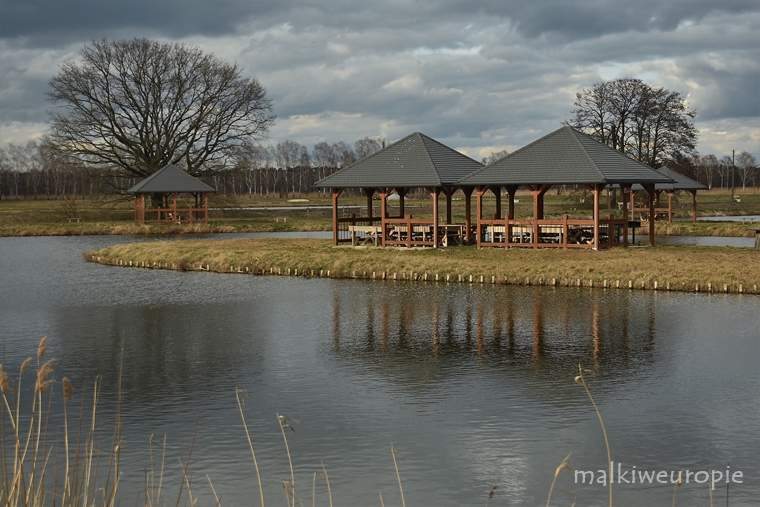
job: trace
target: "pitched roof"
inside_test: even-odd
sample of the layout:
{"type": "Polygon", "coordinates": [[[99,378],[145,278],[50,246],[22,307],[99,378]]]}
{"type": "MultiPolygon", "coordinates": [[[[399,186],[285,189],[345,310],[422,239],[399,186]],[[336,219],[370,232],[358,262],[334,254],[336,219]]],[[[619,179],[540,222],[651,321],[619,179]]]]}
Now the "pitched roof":
{"type": "Polygon", "coordinates": [[[674,180],[673,183],[664,183],[655,185],[655,190],[670,190],[674,191],[681,190],[708,190],[707,186],[692,179],[678,172],[663,166],[656,171],[674,180]]]}
{"type": "Polygon", "coordinates": [[[480,163],[454,150],[423,134],[416,132],[357,162],[317,182],[317,187],[419,187],[452,185],[465,176],[482,167],[480,163]]]}
{"type": "MultiPolygon", "coordinates": [[[[683,190],[708,190],[707,186],[684,175],[673,170],[663,166],[656,170],[658,172],[669,177],[673,180],[671,183],[655,183],[655,190],[669,192],[683,190]]],[[[634,184],[630,187],[635,191],[640,191],[644,190],[643,186],[639,184],[634,184]]],[[[619,188],[619,185],[609,185],[613,188],[619,188]]]]}
{"type": "Polygon", "coordinates": [[[580,132],[567,125],[533,142],[472,174],[459,181],[462,185],[513,185],[536,184],[570,184],[659,183],[670,183],[671,179],[580,132]]]}
{"type": "Polygon", "coordinates": [[[181,169],[171,164],[168,164],[129,189],[128,188],[127,193],[135,194],[150,193],[199,193],[216,192],[216,190],[197,179],[181,169]]]}

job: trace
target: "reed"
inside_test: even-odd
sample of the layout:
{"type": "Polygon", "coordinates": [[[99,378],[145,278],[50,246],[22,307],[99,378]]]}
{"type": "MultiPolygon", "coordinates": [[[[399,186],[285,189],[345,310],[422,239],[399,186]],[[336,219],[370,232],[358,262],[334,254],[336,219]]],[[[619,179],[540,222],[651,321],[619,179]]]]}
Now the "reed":
{"type": "MultiPolygon", "coordinates": [[[[119,461],[121,441],[120,393],[113,436],[107,452],[102,449],[102,436],[95,423],[100,394],[101,378],[95,378],[88,415],[85,411],[86,395],[83,389],[76,434],[71,434],[67,406],[76,396],[70,380],[64,377],[62,382],[63,406],[63,478],[57,465],[51,466],[52,457],[57,454],[57,445],[48,445],[48,435],[54,389],[54,358],[42,362],[47,353],[47,337],[39,342],[36,355],[38,367],[29,373],[32,357],[23,362],[14,383],[0,364],[0,389],[2,397],[2,439],[0,443],[3,467],[0,503],[8,507],[41,507],[47,505],[60,505],[66,507],[115,506],[119,482],[119,461]],[[22,387],[30,373],[34,375],[34,386],[30,393],[22,387]],[[105,466],[101,461],[101,455],[105,455],[105,466]],[[26,395],[32,398],[24,402],[26,395]],[[86,435],[81,433],[86,427],[86,435]]],[[[119,376],[119,393],[121,384],[121,370],[119,376]]]]}

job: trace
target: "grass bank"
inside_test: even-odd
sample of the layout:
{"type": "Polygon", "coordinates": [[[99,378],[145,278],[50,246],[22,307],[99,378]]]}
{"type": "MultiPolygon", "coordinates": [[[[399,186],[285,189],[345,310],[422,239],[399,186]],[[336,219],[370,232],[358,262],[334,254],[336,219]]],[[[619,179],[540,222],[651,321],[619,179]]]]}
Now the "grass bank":
{"type": "Polygon", "coordinates": [[[603,252],[569,250],[485,249],[466,247],[443,249],[388,249],[333,247],[328,239],[238,239],[234,240],[132,243],[84,253],[87,261],[116,266],[259,275],[275,274],[312,277],[390,279],[400,280],[553,285],[687,291],[758,293],[760,282],[760,251],[744,248],[684,246],[667,246],[651,248],[619,248],[603,252]]]}

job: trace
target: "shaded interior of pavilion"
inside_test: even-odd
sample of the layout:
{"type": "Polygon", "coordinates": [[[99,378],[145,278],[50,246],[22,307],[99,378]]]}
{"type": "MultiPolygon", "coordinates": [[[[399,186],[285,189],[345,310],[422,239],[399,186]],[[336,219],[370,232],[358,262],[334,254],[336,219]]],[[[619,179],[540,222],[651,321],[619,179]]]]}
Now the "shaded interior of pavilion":
{"type": "Polygon", "coordinates": [[[656,171],[674,180],[672,183],[655,183],[655,210],[654,215],[650,214],[647,204],[648,196],[642,186],[637,184],[632,186],[627,205],[634,213],[638,213],[642,220],[649,220],[649,217],[654,217],[654,220],[665,220],[671,223],[675,215],[674,208],[674,202],[678,193],[691,195],[691,216],[693,223],[697,222],[697,192],[702,189],[707,191],[708,187],[678,172],[666,167],[661,167],[656,171]],[[666,202],[664,199],[662,194],[666,194],[666,202]]]}
{"type": "Polygon", "coordinates": [[[135,215],[135,221],[142,223],[171,224],[177,224],[208,223],[209,199],[209,194],[217,191],[176,166],[169,164],[146,178],[131,188],[126,192],[134,195],[135,215]]]}
{"type": "MultiPolygon", "coordinates": [[[[419,133],[413,134],[371,156],[320,181],[317,186],[331,189],[333,213],[333,241],[335,245],[349,242],[353,245],[432,247],[475,244],[479,247],[578,248],[601,249],[628,245],[629,230],[632,225],[629,206],[623,206],[622,219],[611,215],[601,217],[601,194],[607,186],[616,185],[629,195],[634,185],[639,185],[647,197],[647,208],[654,217],[658,184],[672,184],[673,179],[631,159],[569,127],[564,127],[485,167],[460,153],[419,133]],[[554,185],[574,185],[588,190],[593,200],[592,218],[546,217],[544,197],[554,185]],[[339,199],[345,188],[359,188],[366,199],[366,206],[359,215],[339,216],[339,199]],[[432,217],[416,217],[405,213],[405,198],[415,189],[420,189],[432,199],[432,217]],[[529,191],[533,199],[533,218],[521,219],[515,217],[516,194],[520,188],[529,191]],[[457,191],[465,206],[464,220],[454,224],[452,202],[457,191]],[[390,195],[398,195],[398,205],[392,208],[387,204],[390,195]],[[379,217],[373,212],[375,195],[380,201],[379,217]],[[486,198],[492,204],[486,213],[486,198]],[[440,201],[446,198],[442,210],[440,201]]],[[[649,243],[654,246],[654,221],[649,222],[649,243]]]]}

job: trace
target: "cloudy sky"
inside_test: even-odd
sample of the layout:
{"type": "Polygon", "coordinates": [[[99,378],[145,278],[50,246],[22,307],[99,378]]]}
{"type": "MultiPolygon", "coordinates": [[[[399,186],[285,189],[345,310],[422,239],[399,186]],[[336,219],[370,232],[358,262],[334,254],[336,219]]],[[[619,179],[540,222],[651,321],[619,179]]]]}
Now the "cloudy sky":
{"type": "Polygon", "coordinates": [[[291,139],[311,147],[318,141],[351,141],[366,136],[396,140],[418,130],[478,159],[500,149],[513,150],[559,127],[570,115],[576,93],[598,81],[630,76],[682,93],[696,111],[700,153],[721,156],[746,149],[760,158],[760,3],[756,0],[411,0],[213,0],[0,0],[0,147],[40,137],[46,129],[48,103],[45,98],[48,82],[64,61],[76,58],[79,50],[92,39],[145,37],[192,44],[240,66],[266,86],[278,119],[270,134],[271,143],[291,139]]]}

